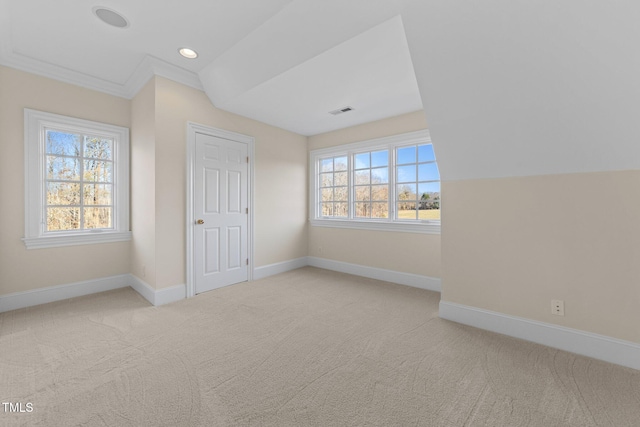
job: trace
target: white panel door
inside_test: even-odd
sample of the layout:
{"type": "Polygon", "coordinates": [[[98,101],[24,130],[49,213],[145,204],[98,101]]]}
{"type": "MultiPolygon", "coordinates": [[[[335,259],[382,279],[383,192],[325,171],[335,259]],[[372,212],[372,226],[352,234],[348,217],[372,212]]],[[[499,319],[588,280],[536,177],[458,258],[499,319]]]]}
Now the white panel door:
{"type": "Polygon", "coordinates": [[[193,255],[194,264],[195,294],[248,280],[248,257],[247,253],[248,241],[247,231],[248,227],[248,148],[246,144],[200,133],[196,133],[194,184],[194,211],[195,223],[193,255]]]}

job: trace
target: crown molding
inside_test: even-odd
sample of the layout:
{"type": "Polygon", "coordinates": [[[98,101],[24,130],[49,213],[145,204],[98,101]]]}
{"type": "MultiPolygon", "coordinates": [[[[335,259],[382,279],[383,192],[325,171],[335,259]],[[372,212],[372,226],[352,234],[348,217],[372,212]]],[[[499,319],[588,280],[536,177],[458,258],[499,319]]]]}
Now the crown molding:
{"type": "Polygon", "coordinates": [[[124,86],[117,83],[112,82],[39,60],[23,55],[14,52],[9,49],[5,48],[1,54],[0,59],[0,64],[5,66],[52,79],[121,97],[129,98],[124,86]]]}
{"type": "Polygon", "coordinates": [[[136,69],[125,85],[130,98],[133,98],[137,93],[146,83],[149,79],[155,76],[160,76],[196,89],[204,92],[204,90],[198,74],[172,64],[151,55],[147,55],[136,69]]]}
{"type": "Polygon", "coordinates": [[[187,70],[147,54],[124,85],[103,79],[33,58],[14,52],[11,48],[9,38],[4,38],[0,45],[0,65],[5,66],[71,84],[93,90],[128,99],[133,98],[144,85],[154,76],[160,76],[194,88],[203,91],[203,87],[197,74],[187,70]]]}

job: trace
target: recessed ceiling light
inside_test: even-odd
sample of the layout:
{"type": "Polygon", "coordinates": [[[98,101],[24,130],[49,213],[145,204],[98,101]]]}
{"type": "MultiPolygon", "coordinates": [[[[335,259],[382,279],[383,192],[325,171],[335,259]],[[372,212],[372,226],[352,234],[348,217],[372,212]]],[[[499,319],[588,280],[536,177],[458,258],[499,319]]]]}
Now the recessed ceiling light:
{"type": "Polygon", "coordinates": [[[181,48],[178,50],[180,54],[181,55],[186,58],[190,59],[194,59],[198,57],[198,53],[195,51],[189,48],[181,48]]]}
{"type": "Polygon", "coordinates": [[[348,112],[353,111],[353,108],[349,106],[346,106],[339,109],[333,110],[329,112],[329,114],[336,115],[342,114],[348,112]]]}
{"type": "Polygon", "coordinates": [[[97,6],[92,9],[94,14],[102,21],[107,24],[119,28],[128,28],[129,24],[128,20],[116,11],[106,8],[99,6],[97,6]]]}

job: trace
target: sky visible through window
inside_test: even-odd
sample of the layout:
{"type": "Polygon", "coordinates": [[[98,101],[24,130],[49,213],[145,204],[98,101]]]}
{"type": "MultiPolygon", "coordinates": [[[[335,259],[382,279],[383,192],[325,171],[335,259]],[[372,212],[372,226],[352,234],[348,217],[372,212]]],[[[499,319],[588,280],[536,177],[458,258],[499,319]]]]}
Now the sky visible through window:
{"type": "Polygon", "coordinates": [[[396,180],[397,187],[396,194],[396,202],[398,219],[440,219],[440,178],[432,144],[420,144],[422,145],[402,147],[396,149],[396,169],[397,173],[396,180]]]}
{"type": "Polygon", "coordinates": [[[88,229],[107,229],[113,227],[113,139],[48,129],[46,133],[46,160],[45,164],[46,206],[46,231],[64,231],[88,229]]]}
{"type": "Polygon", "coordinates": [[[320,205],[321,217],[337,217],[361,219],[434,220],[440,220],[440,177],[432,144],[418,144],[390,149],[383,149],[355,153],[349,156],[343,155],[319,159],[320,172],[319,177],[320,205]],[[395,191],[391,193],[391,182],[395,183],[395,191]],[[391,194],[395,195],[395,200],[390,199],[391,194]],[[395,215],[389,209],[395,209],[395,215]]]}

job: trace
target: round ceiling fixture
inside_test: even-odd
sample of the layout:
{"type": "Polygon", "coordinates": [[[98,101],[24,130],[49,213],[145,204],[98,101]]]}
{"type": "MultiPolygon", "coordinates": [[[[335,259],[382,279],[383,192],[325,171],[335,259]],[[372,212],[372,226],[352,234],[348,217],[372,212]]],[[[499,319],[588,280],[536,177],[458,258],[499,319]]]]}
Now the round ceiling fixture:
{"type": "Polygon", "coordinates": [[[106,8],[98,6],[93,8],[93,12],[100,20],[109,25],[119,28],[128,28],[129,24],[128,20],[120,14],[113,10],[106,8]]]}
{"type": "Polygon", "coordinates": [[[185,47],[181,48],[177,51],[184,57],[190,59],[194,59],[198,57],[198,53],[195,51],[189,48],[183,48],[185,47]]]}

